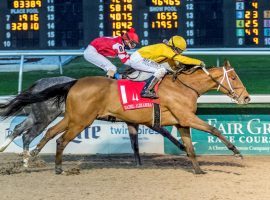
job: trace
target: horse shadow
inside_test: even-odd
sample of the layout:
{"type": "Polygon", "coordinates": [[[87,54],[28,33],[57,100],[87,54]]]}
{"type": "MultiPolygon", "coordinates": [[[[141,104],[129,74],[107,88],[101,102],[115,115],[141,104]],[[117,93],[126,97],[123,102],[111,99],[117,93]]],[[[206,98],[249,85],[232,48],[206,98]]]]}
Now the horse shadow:
{"type": "MultiPolygon", "coordinates": [[[[63,155],[63,165],[70,166],[78,166],[81,170],[102,169],[159,169],[163,170],[170,169],[181,169],[188,172],[193,172],[192,164],[189,159],[185,156],[168,155],[150,154],[141,154],[142,166],[137,166],[134,159],[133,154],[112,154],[108,155],[102,154],[97,155],[63,155]]],[[[205,166],[205,168],[212,166],[220,166],[229,167],[244,168],[245,165],[238,162],[228,161],[228,159],[224,160],[224,159],[230,156],[222,157],[217,157],[217,161],[213,161],[213,157],[210,161],[199,161],[200,166],[205,166]]],[[[214,172],[230,174],[241,175],[241,174],[221,169],[216,170],[210,169],[203,169],[207,172],[214,172]]],[[[54,164],[54,156],[50,155],[41,155],[40,157],[47,163],[54,164]]],[[[200,160],[204,156],[198,156],[200,160]]]]}
{"type": "MultiPolygon", "coordinates": [[[[77,168],[83,171],[94,169],[158,169],[162,170],[173,169],[180,169],[192,173],[193,171],[192,165],[189,159],[185,156],[168,155],[150,154],[141,154],[142,166],[137,166],[134,159],[133,154],[113,154],[107,155],[103,154],[95,155],[78,155],[64,154],[63,159],[63,164],[64,168],[77,168]]],[[[35,159],[39,162],[34,161],[34,166],[26,169],[22,166],[22,161],[17,161],[6,163],[6,165],[1,167],[0,171],[0,175],[6,175],[22,173],[28,173],[49,171],[54,170],[55,155],[50,154],[42,154],[35,159]]],[[[233,162],[228,161],[228,159],[224,160],[229,156],[224,157],[217,157],[217,161],[213,161],[213,157],[209,162],[206,157],[203,161],[199,161],[200,166],[205,166],[203,171],[207,172],[224,173],[229,174],[242,175],[241,174],[226,170],[222,169],[207,169],[207,167],[212,166],[223,166],[228,167],[245,168],[244,164],[233,162]]],[[[199,156],[199,160],[204,156],[199,156]]]]}

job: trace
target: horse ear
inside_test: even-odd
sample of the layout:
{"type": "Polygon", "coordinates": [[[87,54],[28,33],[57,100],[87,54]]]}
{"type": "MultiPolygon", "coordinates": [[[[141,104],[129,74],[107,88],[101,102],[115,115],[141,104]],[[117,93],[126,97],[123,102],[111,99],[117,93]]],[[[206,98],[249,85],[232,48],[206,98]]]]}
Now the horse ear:
{"type": "Polygon", "coordinates": [[[225,59],[224,61],[224,65],[226,68],[230,68],[231,66],[229,60],[225,59]]]}

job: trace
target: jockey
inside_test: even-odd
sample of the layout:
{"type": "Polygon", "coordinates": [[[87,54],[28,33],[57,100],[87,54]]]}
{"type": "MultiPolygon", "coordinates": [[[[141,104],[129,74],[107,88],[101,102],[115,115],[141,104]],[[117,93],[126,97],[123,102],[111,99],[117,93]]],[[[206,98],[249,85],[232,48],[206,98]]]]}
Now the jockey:
{"type": "Polygon", "coordinates": [[[147,81],[141,93],[141,97],[147,98],[151,98],[155,99],[158,98],[154,90],[154,86],[166,75],[167,69],[158,63],[160,63],[168,59],[174,60],[187,65],[196,65],[205,66],[204,62],[199,60],[180,55],[186,48],[187,45],[185,39],[180,36],[174,36],[169,39],[171,40],[165,42],[147,46],[143,47],[139,49],[131,55],[130,60],[131,67],[140,71],[151,72],[154,74],[147,81]]]}
{"type": "Polygon", "coordinates": [[[109,57],[114,58],[118,56],[122,63],[128,65],[130,65],[129,60],[130,58],[125,49],[132,49],[136,47],[136,46],[139,42],[139,38],[137,34],[136,33],[134,28],[130,28],[127,32],[122,34],[122,36],[110,37],[100,37],[93,40],[84,51],[84,58],[89,62],[99,67],[105,71],[107,72],[106,76],[112,78],[120,79],[120,75],[117,73],[117,69],[116,66],[111,63],[106,57],[109,57]]]}

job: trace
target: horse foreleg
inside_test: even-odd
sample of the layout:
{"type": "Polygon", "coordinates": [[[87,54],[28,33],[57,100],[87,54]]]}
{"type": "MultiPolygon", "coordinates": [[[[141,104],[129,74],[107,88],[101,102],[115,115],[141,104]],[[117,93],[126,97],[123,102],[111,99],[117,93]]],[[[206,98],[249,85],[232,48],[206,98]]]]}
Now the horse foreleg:
{"type": "Polygon", "coordinates": [[[184,121],[182,118],[180,125],[184,127],[189,127],[197,129],[202,131],[207,132],[219,138],[226,146],[229,150],[233,151],[234,155],[242,157],[239,150],[229,141],[228,141],[226,137],[222,135],[220,131],[214,127],[208,124],[199,118],[195,115],[185,115],[186,119],[184,121]]]}
{"type": "Polygon", "coordinates": [[[155,131],[161,134],[162,136],[167,138],[168,139],[174,144],[182,151],[186,151],[185,148],[185,146],[171,135],[171,133],[166,129],[162,127],[152,127],[150,126],[148,127],[155,131]]]}
{"type": "Polygon", "coordinates": [[[138,136],[138,129],[139,125],[137,124],[135,124],[127,123],[129,134],[130,138],[131,146],[134,152],[135,161],[137,166],[138,166],[142,165],[141,160],[139,153],[138,136]]]}
{"type": "Polygon", "coordinates": [[[33,149],[30,153],[31,156],[36,156],[46,144],[46,143],[52,139],[57,135],[66,130],[67,126],[67,122],[66,118],[63,118],[61,121],[54,126],[48,129],[48,130],[45,135],[34,150],[33,149]]]}
{"type": "Polygon", "coordinates": [[[178,127],[181,137],[182,140],[184,144],[186,151],[187,155],[191,161],[194,169],[194,172],[197,174],[204,174],[204,173],[200,167],[198,161],[197,161],[195,152],[193,146],[190,134],[190,128],[188,128],[178,127]]]}

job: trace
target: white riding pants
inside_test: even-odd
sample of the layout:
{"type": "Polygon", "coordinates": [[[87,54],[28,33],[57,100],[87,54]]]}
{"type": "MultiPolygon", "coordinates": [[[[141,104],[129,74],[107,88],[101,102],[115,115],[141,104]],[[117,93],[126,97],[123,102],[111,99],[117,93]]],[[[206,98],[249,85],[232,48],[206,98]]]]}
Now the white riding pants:
{"type": "Polygon", "coordinates": [[[117,71],[117,70],[116,66],[111,63],[107,58],[97,52],[97,51],[92,45],[88,45],[84,52],[84,58],[89,62],[99,67],[105,71],[107,72],[107,71],[111,70],[115,72],[117,71]]]}
{"type": "Polygon", "coordinates": [[[140,53],[136,51],[136,52],[133,53],[130,58],[130,66],[135,69],[141,71],[149,72],[153,73],[154,76],[159,79],[162,79],[165,75],[167,71],[166,68],[159,64],[155,62],[148,59],[143,58],[140,54],[140,53]]]}

